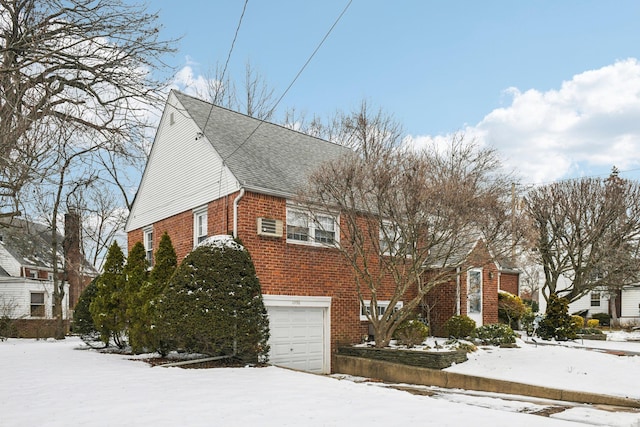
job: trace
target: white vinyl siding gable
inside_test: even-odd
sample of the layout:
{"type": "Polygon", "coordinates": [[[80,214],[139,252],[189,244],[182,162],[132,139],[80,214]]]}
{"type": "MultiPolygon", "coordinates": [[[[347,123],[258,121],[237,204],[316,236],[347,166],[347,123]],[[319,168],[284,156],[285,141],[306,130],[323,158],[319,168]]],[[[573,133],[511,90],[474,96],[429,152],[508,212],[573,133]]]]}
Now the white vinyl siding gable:
{"type": "Polygon", "coordinates": [[[126,232],[138,229],[163,219],[194,208],[236,191],[240,188],[238,181],[224,165],[219,155],[173,94],[169,98],[154,141],[152,149],[126,228],[126,232]]]}
{"type": "Polygon", "coordinates": [[[17,277],[21,276],[21,264],[16,260],[14,256],[9,253],[4,246],[4,244],[0,244],[0,265],[10,276],[17,277]]]}

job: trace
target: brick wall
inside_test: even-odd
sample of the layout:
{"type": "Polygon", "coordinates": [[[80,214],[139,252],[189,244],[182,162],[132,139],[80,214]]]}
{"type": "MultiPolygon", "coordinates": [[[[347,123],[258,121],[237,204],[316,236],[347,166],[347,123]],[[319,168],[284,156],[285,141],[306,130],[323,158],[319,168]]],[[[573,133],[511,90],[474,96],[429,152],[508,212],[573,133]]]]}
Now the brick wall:
{"type": "MultiPolygon", "coordinates": [[[[479,242],[469,256],[467,262],[461,267],[460,284],[460,315],[467,315],[467,275],[465,271],[471,268],[482,268],[482,324],[492,324],[498,322],[498,268],[492,260],[484,243],[479,242]]],[[[451,316],[456,315],[457,309],[456,299],[457,289],[457,282],[453,279],[448,282],[437,286],[428,293],[425,298],[425,305],[430,308],[431,333],[437,336],[446,336],[444,324],[451,316]]]]}
{"type": "Polygon", "coordinates": [[[510,272],[502,272],[500,275],[500,289],[507,292],[511,293],[511,294],[519,296],[519,288],[518,284],[519,280],[519,274],[510,272]]]}
{"type": "MultiPolygon", "coordinates": [[[[360,308],[352,271],[336,249],[286,242],[286,199],[246,191],[238,206],[238,237],[253,259],[261,285],[263,294],[272,295],[307,296],[328,296],[332,297],[331,316],[331,334],[332,352],[340,345],[360,342],[368,330],[367,322],[360,321],[360,308]],[[282,220],[285,225],[284,236],[279,238],[257,235],[257,220],[262,217],[282,220]]],[[[193,248],[193,213],[189,210],[153,224],[155,250],[162,234],[166,231],[170,236],[179,260],[183,259],[193,248]]],[[[208,235],[231,234],[233,227],[233,202],[238,193],[208,203],[208,235]]],[[[143,235],[142,228],[128,233],[128,245],[129,249],[138,241],[142,241],[143,235]]],[[[378,292],[378,299],[390,299],[392,286],[378,292]]]]}

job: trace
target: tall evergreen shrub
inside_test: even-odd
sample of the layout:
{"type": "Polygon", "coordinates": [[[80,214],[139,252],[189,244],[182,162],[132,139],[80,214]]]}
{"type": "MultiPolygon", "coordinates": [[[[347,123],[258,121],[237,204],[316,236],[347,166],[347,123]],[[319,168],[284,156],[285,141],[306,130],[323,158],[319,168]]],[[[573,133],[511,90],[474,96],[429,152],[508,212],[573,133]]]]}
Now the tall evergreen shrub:
{"type": "Polygon", "coordinates": [[[148,263],[146,257],[146,250],[141,242],[137,242],[129,252],[126,264],[123,270],[126,282],[125,289],[126,313],[128,338],[133,353],[139,353],[143,351],[145,347],[145,342],[149,327],[150,322],[146,318],[144,311],[144,306],[146,302],[146,297],[143,291],[145,287],[148,287],[148,263]]]}
{"type": "Polygon", "coordinates": [[[168,349],[179,349],[216,356],[221,355],[234,356],[246,362],[254,362],[265,359],[268,353],[268,341],[269,334],[267,314],[263,302],[260,286],[253,263],[247,251],[240,244],[229,237],[207,240],[186,257],[178,268],[158,301],[155,324],[161,339],[168,349]]]}
{"type": "Polygon", "coordinates": [[[73,315],[72,332],[78,334],[85,343],[90,343],[99,339],[99,334],[94,323],[90,310],[90,305],[97,294],[97,277],[86,287],[80,295],[74,310],[73,315]]]}
{"type": "Polygon", "coordinates": [[[149,281],[145,283],[141,289],[141,298],[144,302],[142,309],[146,323],[146,334],[143,341],[146,349],[154,349],[163,354],[167,351],[167,347],[162,341],[154,324],[156,313],[157,300],[163,292],[177,268],[177,256],[169,235],[165,232],[161,237],[158,248],[155,254],[155,262],[149,276],[149,281]]]}
{"type": "Polygon", "coordinates": [[[125,260],[124,255],[118,244],[114,242],[109,248],[102,273],[96,280],[96,296],[90,304],[90,310],[93,321],[102,341],[107,345],[112,341],[122,349],[126,344],[125,336],[126,322],[125,279],[123,272],[125,260]]]}

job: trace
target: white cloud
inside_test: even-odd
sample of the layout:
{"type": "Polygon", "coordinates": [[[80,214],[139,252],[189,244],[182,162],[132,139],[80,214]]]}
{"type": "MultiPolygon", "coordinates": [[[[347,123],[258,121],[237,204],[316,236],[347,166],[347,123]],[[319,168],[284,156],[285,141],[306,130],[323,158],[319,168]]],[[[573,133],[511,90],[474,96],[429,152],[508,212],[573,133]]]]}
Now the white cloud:
{"type": "MultiPolygon", "coordinates": [[[[492,110],[479,124],[463,129],[466,134],[476,138],[482,143],[495,147],[504,156],[506,167],[518,172],[526,183],[547,182],[563,178],[596,173],[607,173],[613,165],[622,170],[640,168],[640,64],[637,59],[627,59],[602,68],[583,72],[562,83],[560,89],[543,92],[533,89],[522,92],[516,88],[509,88],[504,92],[511,97],[511,104],[503,108],[492,110]]],[[[422,136],[412,137],[414,144],[421,147],[426,141],[450,138],[446,135],[436,137],[422,136]]]]}
{"type": "Polygon", "coordinates": [[[202,95],[208,93],[208,89],[213,83],[201,74],[196,75],[192,66],[193,64],[187,57],[187,64],[176,73],[171,86],[174,88],[192,96],[198,97],[202,97],[202,95]]]}

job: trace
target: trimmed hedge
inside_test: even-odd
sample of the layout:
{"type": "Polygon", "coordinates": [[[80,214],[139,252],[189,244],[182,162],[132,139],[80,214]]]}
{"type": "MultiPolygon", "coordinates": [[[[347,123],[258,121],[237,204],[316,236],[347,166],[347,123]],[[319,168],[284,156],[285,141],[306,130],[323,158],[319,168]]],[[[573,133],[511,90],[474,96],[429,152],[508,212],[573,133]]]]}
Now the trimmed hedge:
{"type": "Polygon", "coordinates": [[[236,357],[246,362],[266,361],[269,349],[268,345],[269,331],[267,313],[264,306],[259,282],[249,253],[238,243],[230,238],[221,240],[207,240],[187,256],[177,269],[157,303],[155,324],[162,347],[159,351],[182,350],[215,356],[224,355],[236,357]]]}
{"type": "Polygon", "coordinates": [[[467,316],[463,315],[454,315],[445,322],[444,327],[446,332],[448,336],[456,338],[465,338],[471,336],[476,328],[476,322],[472,319],[467,316]]]}

